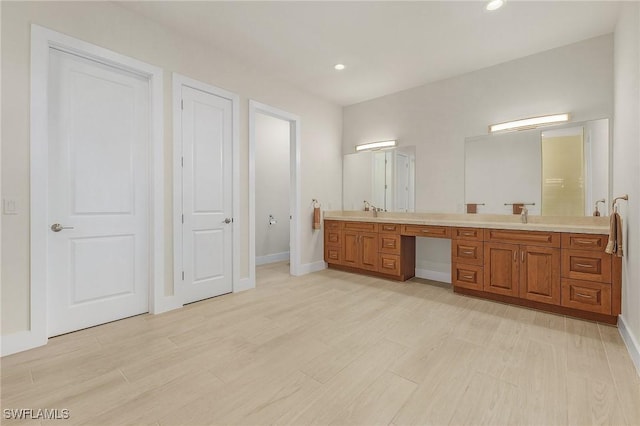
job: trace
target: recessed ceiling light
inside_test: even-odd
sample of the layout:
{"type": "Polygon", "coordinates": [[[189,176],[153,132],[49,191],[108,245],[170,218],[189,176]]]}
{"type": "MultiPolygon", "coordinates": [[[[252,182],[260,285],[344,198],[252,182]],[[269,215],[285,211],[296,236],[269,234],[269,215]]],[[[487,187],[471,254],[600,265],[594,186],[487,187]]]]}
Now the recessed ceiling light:
{"type": "Polygon", "coordinates": [[[345,65],[343,64],[336,64],[334,67],[335,70],[343,70],[345,69],[345,65]]]}
{"type": "Polygon", "coordinates": [[[504,2],[504,0],[491,0],[486,6],[486,10],[491,11],[497,10],[498,9],[503,6],[504,2]]]}

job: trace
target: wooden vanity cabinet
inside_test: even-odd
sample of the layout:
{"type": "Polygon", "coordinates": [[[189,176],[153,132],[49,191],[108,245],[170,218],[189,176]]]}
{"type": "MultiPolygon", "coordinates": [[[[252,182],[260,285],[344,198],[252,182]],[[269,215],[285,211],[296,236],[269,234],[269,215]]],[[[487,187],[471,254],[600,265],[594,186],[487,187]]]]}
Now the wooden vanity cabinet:
{"type": "Polygon", "coordinates": [[[622,263],[620,258],[603,253],[609,238],[605,235],[448,226],[325,220],[325,261],[334,268],[404,281],[415,276],[415,236],[451,239],[452,281],[454,292],[614,324],[621,310],[621,291],[622,263]]]}
{"type": "Polygon", "coordinates": [[[325,221],[325,260],[330,266],[349,271],[366,273],[402,281],[412,278],[415,274],[415,238],[401,236],[401,224],[380,224],[364,222],[355,222],[344,221],[340,227],[333,223],[339,221],[325,221]]]}
{"type": "Polygon", "coordinates": [[[378,241],[377,224],[372,223],[352,222],[346,222],[343,229],[342,260],[343,265],[355,268],[374,271],[378,270],[378,241]]]}
{"type": "Polygon", "coordinates": [[[562,288],[561,305],[565,307],[602,314],[616,316],[620,313],[621,259],[603,252],[608,240],[607,235],[575,234],[563,234],[562,247],[562,288]]]}
{"type": "Polygon", "coordinates": [[[507,296],[516,297],[533,301],[558,305],[560,301],[561,288],[560,277],[561,256],[560,249],[560,236],[553,233],[544,233],[520,231],[516,231],[493,233],[488,230],[487,235],[494,242],[485,242],[485,264],[484,291],[507,296]],[[522,244],[495,242],[500,240],[512,242],[522,242],[522,244]]]}
{"type": "Polygon", "coordinates": [[[453,228],[452,235],[451,250],[452,272],[452,284],[455,286],[475,290],[482,290],[484,279],[484,263],[483,236],[482,229],[476,228],[453,228]]]}
{"type": "Polygon", "coordinates": [[[325,221],[324,238],[324,258],[327,263],[342,264],[342,242],[343,238],[342,229],[343,222],[339,221],[329,221],[325,221]]]}

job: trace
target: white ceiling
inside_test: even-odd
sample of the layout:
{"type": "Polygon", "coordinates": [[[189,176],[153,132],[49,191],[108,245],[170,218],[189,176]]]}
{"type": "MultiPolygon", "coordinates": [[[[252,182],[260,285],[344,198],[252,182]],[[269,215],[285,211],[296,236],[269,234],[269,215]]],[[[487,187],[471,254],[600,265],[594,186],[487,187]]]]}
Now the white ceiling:
{"type": "Polygon", "coordinates": [[[597,36],[613,32],[618,13],[619,3],[607,1],[509,1],[500,9],[494,12],[485,11],[483,1],[399,2],[344,2],[340,1],[310,2],[154,2],[137,1],[119,3],[126,8],[233,55],[238,61],[341,105],[347,105],[450,77],[597,36]],[[339,72],[332,68],[337,63],[344,63],[347,68],[339,72]]]}

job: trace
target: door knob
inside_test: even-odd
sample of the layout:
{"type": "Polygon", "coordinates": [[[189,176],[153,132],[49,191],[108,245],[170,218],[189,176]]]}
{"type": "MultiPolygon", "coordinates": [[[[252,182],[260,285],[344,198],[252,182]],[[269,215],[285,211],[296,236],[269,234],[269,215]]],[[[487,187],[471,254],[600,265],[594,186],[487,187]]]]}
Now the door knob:
{"type": "Polygon", "coordinates": [[[54,223],[50,228],[53,232],[59,232],[64,229],[74,229],[74,227],[65,227],[58,223],[54,223]]]}
{"type": "Polygon", "coordinates": [[[230,218],[225,218],[224,223],[227,224],[231,223],[232,221],[232,219],[230,218]]]}

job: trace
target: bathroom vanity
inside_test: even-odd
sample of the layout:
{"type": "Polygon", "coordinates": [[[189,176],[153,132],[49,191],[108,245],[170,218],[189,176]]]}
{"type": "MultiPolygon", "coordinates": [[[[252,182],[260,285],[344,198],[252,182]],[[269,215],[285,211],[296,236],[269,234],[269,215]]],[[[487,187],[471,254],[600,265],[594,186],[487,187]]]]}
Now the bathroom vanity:
{"type": "Polygon", "coordinates": [[[621,258],[604,253],[608,238],[608,217],[530,217],[529,223],[520,223],[520,216],[450,214],[382,213],[340,211],[324,213],[324,257],[330,268],[377,276],[400,281],[405,281],[415,276],[415,257],[416,237],[451,239],[451,278],[454,292],[612,324],[616,324],[621,306],[621,258]]]}

